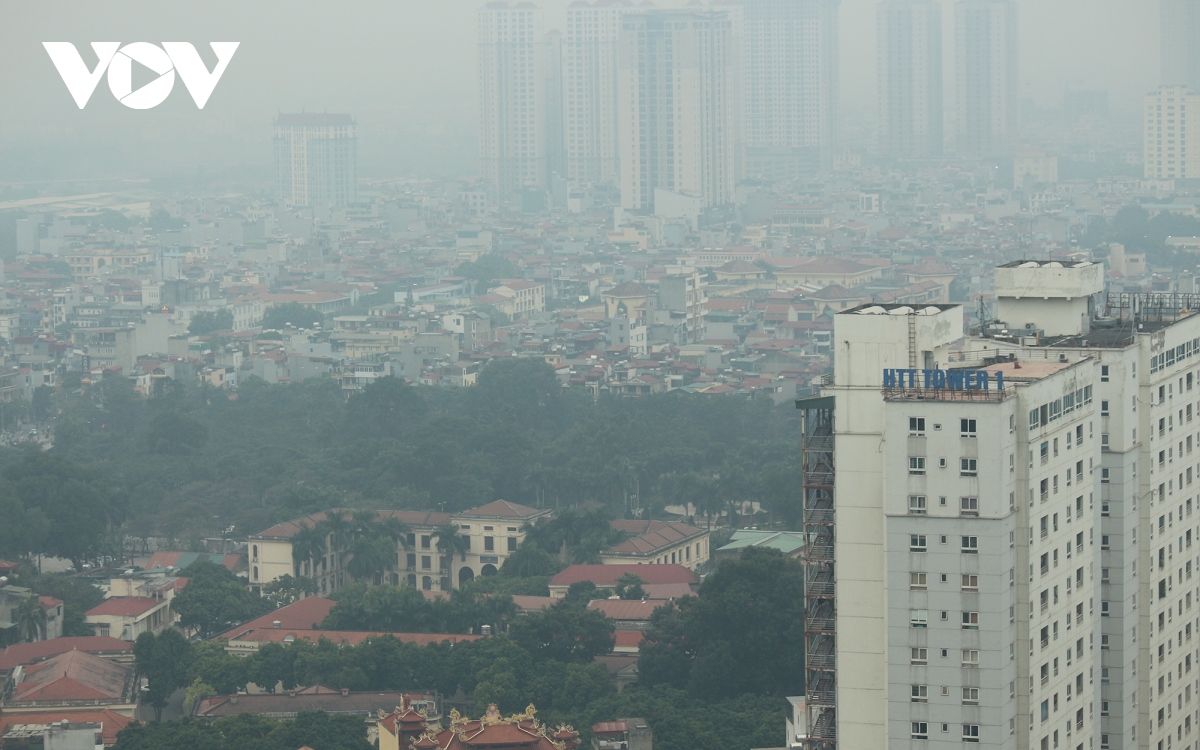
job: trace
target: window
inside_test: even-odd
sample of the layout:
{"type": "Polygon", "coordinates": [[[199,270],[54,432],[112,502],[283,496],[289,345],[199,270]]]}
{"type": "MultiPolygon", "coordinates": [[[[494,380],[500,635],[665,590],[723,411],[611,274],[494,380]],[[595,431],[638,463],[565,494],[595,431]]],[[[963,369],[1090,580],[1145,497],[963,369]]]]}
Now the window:
{"type": "MultiPolygon", "coordinates": [[[[507,552],[515,552],[517,549],[517,539],[514,537],[507,537],[507,552]]],[[[689,552],[690,554],[690,547],[689,552]]]]}
{"type": "Polygon", "coordinates": [[[927,515],[927,503],[926,496],[908,496],[908,513],[911,515],[927,515]]]}
{"type": "Polygon", "coordinates": [[[494,537],[486,536],[484,539],[484,551],[494,551],[495,544],[494,543],[494,537]]]}
{"type": "Polygon", "coordinates": [[[910,535],[910,552],[927,552],[927,543],[925,535],[910,535]]]}
{"type": "Polygon", "coordinates": [[[924,475],[926,472],[926,457],[909,456],[909,474],[914,475],[924,475]]]}
{"type": "Polygon", "coordinates": [[[978,538],[975,536],[961,536],[961,552],[965,554],[978,554],[978,538]]]}
{"type": "Polygon", "coordinates": [[[911,702],[918,703],[924,703],[928,702],[928,689],[926,685],[911,685],[911,702]]]}
{"type": "Polygon", "coordinates": [[[979,663],[979,654],[978,650],[962,650],[962,664],[965,666],[977,666],[979,663]]]}
{"type": "Polygon", "coordinates": [[[973,458],[960,458],[960,476],[977,476],[977,459],[973,458]]]}
{"type": "Polygon", "coordinates": [[[963,437],[968,437],[972,438],[977,437],[977,421],[974,419],[960,419],[960,435],[963,437]]]}
{"type": "Polygon", "coordinates": [[[962,704],[978,704],[979,700],[979,688],[973,687],[962,687],[962,704]]]}
{"type": "Polygon", "coordinates": [[[1106,400],[1101,400],[1101,416],[1109,416],[1109,402],[1106,400]]]}
{"type": "Polygon", "coordinates": [[[928,649],[923,647],[921,648],[911,648],[910,663],[916,665],[923,665],[928,663],[928,649]]]}
{"type": "Polygon", "coordinates": [[[927,588],[927,574],[923,572],[912,572],[910,575],[910,589],[923,589],[927,588]]]}
{"type": "Polygon", "coordinates": [[[428,535],[423,535],[421,538],[421,549],[430,549],[431,545],[431,537],[428,535]]]}
{"type": "Polygon", "coordinates": [[[925,419],[922,417],[909,417],[909,431],[911,436],[925,436],[925,419]]]}
{"type": "Polygon", "coordinates": [[[962,724],[962,741],[965,742],[976,743],[980,742],[980,736],[979,725],[969,724],[962,724]]]}
{"type": "Polygon", "coordinates": [[[979,516],[978,498],[974,497],[962,497],[960,500],[960,514],[964,516],[979,516]]]}
{"type": "Polygon", "coordinates": [[[928,622],[928,610],[910,610],[910,626],[913,628],[927,628],[928,622]]]}
{"type": "Polygon", "coordinates": [[[928,724],[925,722],[911,722],[911,739],[928,739],[928,724]]]}
{"type": "Polygon", "coordinates": [[[1106,484],[1110,483],[1110,470],[1107,468],[1102,468],[1101,473],[1101,483],[1106,484]]]}
{"type": "Polygon", "coordinates": [[[1105,365],[1101,365],[1101,382],[1109,382],[1109,366],[1105,365]]]}
{"type": "Polygon", "coordinates": [[[961,577],[961,589],[967,591],[978,591],[978,576],[973,574],[963,574],[961,577]]]}
{"type": "Polygon", "coordinates": [[[979,630],[979,612],[962,612],[962,630],[979,630]]]}

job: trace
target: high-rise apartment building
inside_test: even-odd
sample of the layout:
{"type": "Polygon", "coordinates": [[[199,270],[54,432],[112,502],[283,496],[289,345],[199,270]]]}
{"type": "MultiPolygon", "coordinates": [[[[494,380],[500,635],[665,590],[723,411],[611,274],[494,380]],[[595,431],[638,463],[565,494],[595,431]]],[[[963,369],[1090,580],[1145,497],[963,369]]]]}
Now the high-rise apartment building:
{"type": "Polygon", "coordinates": [[[693,198],[706,208],[733,202],[736,136],[736,61],[733,14],[724,11],[654,10],[624,14],[620,21],[617,88],[618,144],[621,199],[624,208],[653,211],[658,190],[693,198]]]}
{"type": "Polygon", "coordinates": [[[1144,108],[1144,176],[1149,179],[1200,179],[1200,95],[1185,86],[1164,86],[1146,96],[1144,108]]]}
{"type": "Polygon", "coordinates": [[[478,57],[480,94],[479,107],[479,149],[482,175],[489,181],[501,200],[508,200],[526,188],[545,189],[547,176],[546,61],[547,48],[541,9],[529,2],[489,2],[478,13],[479,35],[478,57]]]}
{"type": "Polygon", "coordinates": [[[978,742],[1000,748],[1195,748],[1198,570],[1197,489],[1200,478],[1200,322],[1195,299],[1165,295],[1111,295],[1101,304],[1103,266],[1084,262],[1018,261],[995,270],[996,319],[963,340],[959,307],[868,305],[835,316],[835,380],[818,398],[803,400],[808,589],[807,740],[808,747],[908,747],[978,742]]]}
{"type": "Polygon", "coordinates": [[[741,0],[741,141],[741,174],[781,180],[830,167],[836,141],[839,88],[838,63],[838,0],[741,0]]]}
{"type": "Polygon", "coordinates": [[[1018,123],[1018,46],[1017,5],[1015,0],[958,0],[955,7],[956,121],[956,149],[960,154],[983,156],[1002,154],[1011,147],[1018,123]]]}
{"type": "Polygon", "coordinates": [[[279,115],[274,124],[274,146],[277,201],[295,206],[326,205],[340,205],[356,202],[356,147],[357,143],[356,124],[349,114],[302,113],[279,115]]]}
{"type": "Polygon", "coordinates": [[[634,8],[630,0],[578,0],[568,6],[562,47],[566,169],[567,178],[576,183],[616,183],[618,172],[617,104],[618,48],[621,16],[634,8]]]}
{"type": "Polygon", "coordinates": [[[885,0],[877,6],[878,89],[879,96],[880,151],[887,156],[902,158],[926,158],[940,155],[944,149],[943,118],[942,13],[941,4],[935,0],[885,0]]]}
{"type": "Polygon", "coordinates": [[[1160,0],[1161,40],[1161,84],[1167,86],[1183,85],[1200,91],[1200,0],[1160,0]]]}

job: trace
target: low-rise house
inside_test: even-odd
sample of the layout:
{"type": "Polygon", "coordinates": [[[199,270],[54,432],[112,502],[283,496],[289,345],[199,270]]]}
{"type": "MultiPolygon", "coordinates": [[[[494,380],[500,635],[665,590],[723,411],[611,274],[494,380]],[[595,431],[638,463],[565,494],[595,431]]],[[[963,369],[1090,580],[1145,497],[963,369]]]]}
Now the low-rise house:
{"type": "Polygon", "coordinates": [[[589,581],[595,584],[599,590],[614,592],[618,581],[625,574],[633,574],[642,580],[642,587],[649,593],[647,586],[667,584],[673,585],[676,591],[685,591],[679,595],[691,594],[692,586],[698,584],[699,579],[693,570],[678,564],[647,565],[633,564],[590,564],[586,565],[572,565],[554,576],[549,583],[550,595],[555,598],[564,598],[571,584],[583,581],[589,581]]]}
{"type": "Polygon", "coordinates": [[[422,646],[443,642],[456,643],[475,640],[486,636],[462,634],[414,633],[360,631],[341,631],[302,629],[270,628],[253,629],[241,632],[226,643],[226,651],[235,655],[247,656],[258,650],[263,643],[275,643],[288,644],[298,641],[316,643],[323,639],[339,645],[355,646],[370,638],[392,637],[403,642],[422,646]]]}
{"type": "Polygon", "coordinates": [[[678,522],[650,522],[645,532],[601,552],[600,559],[603,564],[677,564],[694,569],[709,559],[709,531],[678,522]]]}
{"type": "Polygon", "coordinates": [[[34,664],[70,651],[79,651],[122,663],[129,664],[133,663],[132,643],[107,636],[84,636],[80,637],[60,637],[36,642],[13,645],[0,651],[0,673],[8,673],[18,666],[34,664]]]}
{"type": "Polygon", "coordinates": [[[176,619],[171,607],[169,598],[138,596],[117,596],[109,598],[85,613],[84,618],[85,623],[91,626],[97,636],[111,636],[127,641],[135,641],[143,632],[159,633],[173,625],[176,619]]]}
{"type": "Polygon", "coordinates": [[[652,732],[647,721],[641,718],[629,718],[597,723],[592,726],[592,750],[652,750],[653,744],[652,732]]]}
{"type": "MultiPolygon", "coordinates": [[[[0,717],[0,746],[6,746],[9,741],[41,739],[45,748],[57,747],[46,740],[47,731],[60,731],[65,727],[69,730],[85,728],[93,729],[83,735],[93,743],[87,746],[90,750],[98,746],[111,747],[116,744],[117,734],[135,720],[131,717],[121,714],[109,709],[66,709],[62,710],[11,711],[7,710],[0,717]]],[[[76,745],[64,745],[70,749],[76,745]]]]}
{"type": "Polygon", "coordinates": [[[776,549],[791,557],[799,559],[804,549],[804,537],[802,533],[786,531],[739,529],[734,532],[729,542],[714,552],[714,558],[718,560],[739,556],[743,550],[749,547],[768,547],[776,549]]]}
{"type": "Polygon", "coordinates": [[[69,651],[34,664],[18,666],[8,674],[0,704],[6,714],[11,709],[23,709],[85,707],[105,708],[131,717],[136,704],[136,685],[134,669],[130,666],[81,651],[69,651]]]}

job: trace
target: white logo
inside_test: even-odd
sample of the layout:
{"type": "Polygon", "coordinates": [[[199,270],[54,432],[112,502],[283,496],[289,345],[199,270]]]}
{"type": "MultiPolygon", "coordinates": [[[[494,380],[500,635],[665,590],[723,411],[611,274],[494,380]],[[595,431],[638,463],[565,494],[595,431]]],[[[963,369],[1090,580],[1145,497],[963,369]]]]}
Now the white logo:
{"type": "Polygon", "coordinates": [[[163,42],[161,46],[145,42],[134,42],[123,46],[118,42],[92,42],[91,46],[98,59],[95,69],[90,71],[72,42],[43,42],[44,46],[79,109],[84,108],[106,70],[109,88],[118,101],[131,109],[150,109],[164,101],[173,89],[176,71],[199,109],[203,109],[237,48],[239,42],[213,42],[209,45],[218,61],[210,73],[193,45],[185,42],[163,42]],[[134,61],[158,74],[157,78],[134,91],[132,87],[132,65],[134,61]]]}

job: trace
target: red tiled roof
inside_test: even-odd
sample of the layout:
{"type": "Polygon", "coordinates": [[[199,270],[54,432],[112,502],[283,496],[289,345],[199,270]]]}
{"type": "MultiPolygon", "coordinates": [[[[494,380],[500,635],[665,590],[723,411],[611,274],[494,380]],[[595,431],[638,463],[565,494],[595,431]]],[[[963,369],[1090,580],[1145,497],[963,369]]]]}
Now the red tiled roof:
{"type": "Polygon", "coordinates": [[[101,734],[104,745],[109,746],[116,744],[116,735],[135,720],[109,709],[90,709],[25,712],[6,709],[3,715],[0,715],[0,736],[8,732],[13,726],[25,724],[44,725],[57,724],[63,721],[74,723],[97,723],[101,725],[101,734]]]}
{"type": "Polygon", "coordinates": [[[611,528],[626,533],[638,535],[669,526],[672,523],[668,521],[621,519],[614,519],[609,522],[611,528]]]}
{"type": "Polygon", "coordinates": [[[653,611],[664,603],[660,600],[635,600],[603,599],[589,602],[588,609],[599,611],[612,620],[636,621],[649,621],[653,611]]]}
{"type": "Polygon", "coordinates": [[[519,595],[514,595],[511,597],[514,604],[522,611],[540,611],[548,608],[561,600],[547,596],[519,595]]]}
{"type": "Polygon", "coordinates": [[[493,517],[519,519],[528,518],[541,514],[545,511],[539,510],[504,500],[497,500],[485,505],[463,512],[457,515],[471,517],[493,517]]]}
{"type": "Polygon", "coordinates": [[[111,597],[86,612],[84,616],[111,616],[130,617],[144,614],[164,602],[160,599],[149,597],[111,597]]]}
{"type": "Polygon", "coordinates": [[[12,700],[16,702],[39,701],[102,700],[106,699],[122,701],[128,697],[133,672],[133,668],[80,651],[70,651],[26,668],[26,680],[17,685],[12,700]]]}
{"type": "Polygon", "coordinates": [[[335,604],[333,600],[316,596],[309,596],[268,613],[221,634],[218,639],[234,639],[239,634],[261,629],[273,628],[273,621],[279,621],[282,628],[294,630],[310,630],[319,625],[329,613],[335,604]]]}
{"type": "Polygon", "coordinates": [[[615,631],[614,636],[615,642],[613,647],[640,647],[640,643],[644,640],[645,634],[641,631],[615,631]]]}
{"type": "MultiPolygon", "coordinates": [[[[395,517],[407,525],[417,527],[436,527],[449,524],[451,520],[450,514],[444,513],[417,511],[402,511],[385,510],[377,512],[381,518],[395,517]]],[[[299,531],[301,523],[306,523],[310,528],[326,519],[326,513],[322,511],[300,518],[280,523],[273,526],[253,536],[263,538],[291,538],[299,531]]],[[[349,513],[349,509],[334,509],[349,513]]]]}
{"type": "Polygon", "coordinates": [[[682,565],[672,564],[653,564],[649,565],[627,564],[604,565],[599,564],[572,565],[556,575],[550,580],[550,585],[561,586],[581,581],[590,581],[599,586],[613,586],[621,576],[627,573],[633,573],[649,584],[677,583],[692,584],[698,581],[695,573],[682,565]]]}
{"type": "Polygon", "coordinates": [[[10,646],[0,651],[0,672],[11,670],[14,666],[31,664],[62,653],[76,650],[94,654],[101,653],[132,652],[132,643],[108,636],[84,636],[82,637],[64,637],[10,646]]]}
{"type": "Polygon", "coordinates": [[[704,530],[682,523],[670,523],[665,526],[656,528],[612,547],[602,554],[643,556],[652,555],[659,551],[670,547],[690,538],[705,534],[704,530]]]}

